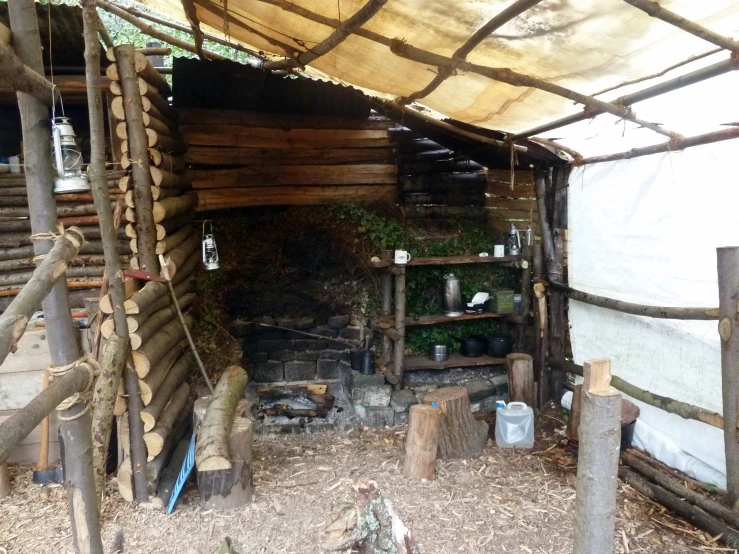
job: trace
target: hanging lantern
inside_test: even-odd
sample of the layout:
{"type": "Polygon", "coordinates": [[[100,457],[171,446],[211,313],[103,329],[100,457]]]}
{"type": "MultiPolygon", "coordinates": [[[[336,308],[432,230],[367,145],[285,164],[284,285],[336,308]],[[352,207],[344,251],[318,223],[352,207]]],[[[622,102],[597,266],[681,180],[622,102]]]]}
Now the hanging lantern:
{"type": "Polygon", "coordinates": [[[511,222],[509,231],[508,232],[506,240],[506,246],[507,254],[512,256],[521,254],[521,246],[520,233],[515,222],[511,222]]]}
{"type": "Polygon", "coordinates": [[[52,130],[55,166],[58,176],[55,182],[54,192],[58,194],[89,191],[90,186],[85,175],[82,170],[83,163],[82,154],[75,140],[75,134],[70,119],[64,116],[52,118],[52,130]]]}
{"type": "Polygon", "coordinates": [[[219,259],[215,239],[213,233],[212,224],[209,220],[203,221],[202,246],[202,257],[204,266],[206,270],[212,270],[219,269],[219,259]]]}

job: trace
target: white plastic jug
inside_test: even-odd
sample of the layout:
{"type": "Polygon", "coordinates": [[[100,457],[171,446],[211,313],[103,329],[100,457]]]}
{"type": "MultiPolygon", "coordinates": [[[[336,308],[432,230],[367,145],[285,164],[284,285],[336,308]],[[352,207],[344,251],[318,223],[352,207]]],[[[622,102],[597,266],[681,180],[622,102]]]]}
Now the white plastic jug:
{"type": "Polygon", "coordinates": [[[512,402],[503,407],[498,407],[496,411],[496,422],[495,433],[496,445],[501,448],[511,448],[515,447],[528,449],[534,447],[534,416],[533,409],[522,402],[512,402]]]}

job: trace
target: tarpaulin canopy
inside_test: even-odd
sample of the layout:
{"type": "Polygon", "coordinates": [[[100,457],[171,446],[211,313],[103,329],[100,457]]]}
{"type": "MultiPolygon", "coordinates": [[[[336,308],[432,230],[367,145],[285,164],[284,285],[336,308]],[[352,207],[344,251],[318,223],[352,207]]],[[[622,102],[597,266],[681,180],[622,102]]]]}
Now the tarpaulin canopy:
{"type": "MultiPolygon", "coordinates": [[[[713,44],[653,17],[621,0],[544,0],[498,28],[467,56],[467,62],[498,68],[506,68],[590,95],[608,87],[662,71],[669,66],[716,48],[713,44]]],[[[328,37],[335,29],[316,20],[345,21],[367,2],[360,0],[313,0],[292,3],[282,0],[195,0],[194,9],[204,31],[221,36],[226,32],[232,39],[272,54],[285,55],[273,42],[288,44],[298,52],[306,51],[328,37]],[[297,4],[302,15],[291,12],[297,4]]],[[[582,104],[535,88],[505,84],[461,68],[420,102],[445,115],[473,125],[515,133],[582,110],[582,104]]],[[[480,27],[511,4],[510,0],[390,0],[361,28],[386,39],[399,39],[414,47],[449,58],[480,27]]],[[[424,88],[435,76],[439,68],[395,55],[388,45],[354,33],[331,51],[311,62],[309,66],[345,83],[392,97],[405,97],[424,88]]],[[[739,36],[739,3],[732,0],[663,0],[659,5],[726,37],[739,36]]],[[[187,21],[180,0],[144,0],[150,9],[181,21],[187,21]]],[[[644,83],[649,86],[707,63],[703,60],[644,83]]],[[[604,101],[623,95],[622,88],[598,97],[604,101]]],[[[648,113],[638,112],[638,117],[651,121],[648,113]]],[[[720,55],[728,59],[729,52],[720,55]]]]}

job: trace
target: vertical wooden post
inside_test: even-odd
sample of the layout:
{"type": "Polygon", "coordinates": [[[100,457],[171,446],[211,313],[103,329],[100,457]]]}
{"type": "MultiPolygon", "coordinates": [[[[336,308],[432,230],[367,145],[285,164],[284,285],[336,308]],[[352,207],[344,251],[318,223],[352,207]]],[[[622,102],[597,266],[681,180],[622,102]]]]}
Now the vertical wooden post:
{"type": "MultiPolygon", "coordinates": [[[[381,316],[386,317],[390,315],[392,311],[392,276],[388,271],[383,270],[380,277],[381,281],[381,316]]],[[[381,360],[385,364],[390,363],[391,353],[393,346],[393,342],[391,338],[383,333],[382,342],[382,353],[381,360]]],[[[391,260],[393,257],[393,250],[382,250],[381,257],[382,260],[391,260]]]]}
{"type": "Polygon", "coordinates": [[[610,359],[599,359],[585,362],[583,366],[584,379],[581,403],[582,414],[579,427],[580,442],[577,473],[574,540],[573,554],[612,554],[614,550],[614,540],[620,437],[621,396],[611,385],[610,359]]]}
{"type": "MultiPolygon", "coordinates": [[[[76,553],[103,554],[97,499],[93,474],[90,431],[91,419],[85,404],[78,402],[62,413],[64,420],[61,426],[65,449],[64,465],[71,524],[76,553]]],[[[19,92],[17,94],[22,126],[24,150],[24,165],[32,234],[56,232],[57,223],[56,202],[53,195],[51,154],[50,150],[49,115],[47,107],[29,95],[19,92]]],[[[44,313],[52,363],[56,367],[66,366],[75,362],[80,356],[78,334],[72,319],[65,279],[60,279],[42,303],[44,313]]],[[[41,44],[34,0],[16,0],[8,5],[15,52],[26,65],[40,74],[44,74],[41,44]]],[[[48,253],[54,244],[50,240],[34,242],[34,251],[37,256],[48,253]]]]}
{"type": "Polygon", "coordinates": [[[7,463],[2,463],[0,466],[0,498],[7,496],[12,490],[10,478],[8,472],[8,467],[7,463]]]}
{"type": "MultiPolygon", "coordinates": [[[[563,282],[564,271],[565,243],[567,224],[567,182],[569,175],[569,168],[554,168],[553,173],[553,178],[551,182],[550,193],[553,199],[552,222],[551,230],[553,239],[554,253],[554,265],[553,270],[548,272],[550,279],[560,278],[558,282],[563,282]]],[[[550,305],[550,332],[551,356],[557,359],[565,359],[565,340],[566,330],[565,311],[566,297],[559,292],[551,291],[549,295],[550,305]]],[[[564,374],[561,370],[553,369],[551,373],[552,389],[552,397],[559,401],[563,393],[564,374]]]]}
{"type": "Polygon", "coordinates": [[[579,436],[578,432],[581,412],[582,385],[576,385],[573,390],[573,394],[570,415],[567,423],[566,434],[567,438],[571,441],[579,441],[579,436]]]}
{"type": "Polygon", "coordinates": [[[535,344],[534,355],[534,371],[537,381],[537,407],[541,407],[548,398],[548,384],[546,360],[547,356],[548,340],[546,296],[541,280],[545,278],[543,263],[544,258],[542,245],[538,243],[534,245],[533,260],[533,277],[534,283],[533,287],[535,320],[534,340],[535,344]]]}
{"type": "Polygon", "coordinates": [[[522,353],[511,353],[506,356],[506,361],[508,378],[509,400],[512,402],[524,402],[529,406],[536,406],[536,401],[533,362],[532,356],[522,353]]]}
{"type": "Polygon", "coordinates": [[[528,263],[521,273],[521,306],[520,313],[523,319],[522,323],[517,323],[516,328],[515,346],[514,348],[516,352],[522,352],[525,347],[525,336],[526,322],[530,308],[532,293],[532,274],[533,270],[532,265],[533,245],[525,245],[522,250],[523,257],[528,263]]]}
{"type": "Polygon", "coordinates": [[[737,432],[737,420],[739,413],[739,247],[717,248],[717,260],[719,295],[719,322],[718,329],[721,340],[722,386],[725,453],[726,459],[728,503],[734,511],[739,511],[739,446],[737,432]]]}
{"type": "Polygon", "coordinates": [[[405,325],[406,303],[406,280],[405,267],[401,266],[394,266],[396,271],[395,284],[395,327],[398,332],[399,336],[394,345],[394,373],[398,381],[394,385],[395,390],[400,390],[403,388],[405,337],[406,330],[405,325]]]}
{"type": "Polygon", "coordinates": [[[86,73],[91,148],[88,174],[98,218],[113,311],[115,335],[105,344],[100,362],[101,370],[95,385],[93,400],[94,411],[92,421],[93,461],[97,494],[99,498],[105,495],[106,463],[115,403],[122,374],[129,347],[128,325],[124,307],[125,295],[116,229],[105,172],[105,134],[100,71],[100,46],[97,37],[99,20],[94,0],[82,0],[84,29],[86,73]]]}
{"type": "Polygon", "coordinates": [[[411,405],[409,416],[409,426],[406,441],[403,476],[410,479],[422,479],[433,480],[435,476],[436,462],[440,430],[440,424],[443,414],[440,409],[426,404],[411,405]]]}
{"type": "Polygon", "coordinates": [[[153,200],[151,189],[151,179],[147,137],[143,120],[143,106],[138,87],[138,78],[134,64],[135,50],[132,44],[115,46],[115,56],[121,81],[121,86],[129,145],[129,156],[132,162],[131,168],[134,191],[139,268],[150,273],[158,273],[159,269],[156,253],[156,230],[152,214],[153,200]]]}

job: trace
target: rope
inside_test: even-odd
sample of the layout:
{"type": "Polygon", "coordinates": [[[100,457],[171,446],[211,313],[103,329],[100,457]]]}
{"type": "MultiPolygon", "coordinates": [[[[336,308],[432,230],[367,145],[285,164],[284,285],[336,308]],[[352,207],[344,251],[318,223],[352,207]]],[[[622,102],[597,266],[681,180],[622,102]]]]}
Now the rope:
{"type": "Polygon", "coordinates": [[[77,414],[70,416],[56,415],[60,420],[67,421],[74,420],[86,414],[90,409],[90,401],[93,395],[93,385],[95,378],[99,373],[99,364],[94,358],[86,354],[70,364],[63,366],[46,368],[49,374],[51,379],[62,376],[77,367],[84,366],[88,371],[88,381],[83,391],[75,393],[61,402],[56,409],[59,412],[67,410],[79,403],[85,403],[84,409],[77,414]]]}

